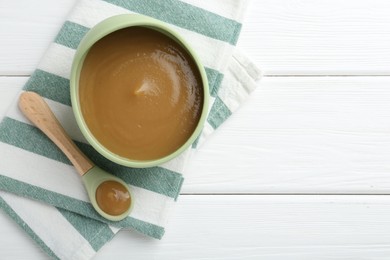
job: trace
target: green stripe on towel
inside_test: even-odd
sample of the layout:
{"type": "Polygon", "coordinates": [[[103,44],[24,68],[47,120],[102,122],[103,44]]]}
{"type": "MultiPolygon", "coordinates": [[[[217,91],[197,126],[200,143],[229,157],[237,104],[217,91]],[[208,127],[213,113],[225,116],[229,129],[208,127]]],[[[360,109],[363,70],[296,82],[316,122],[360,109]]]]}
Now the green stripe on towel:
{"type": "Polygon", "coordinates": [[[42,70],[36,69],[29,79],[25,85],[23,89],[27,91],[32,91],[37,93],[44,97],[58,102],[67,105],[71,105],[69,84],[69,80],[67,79],[53,74],[42,70]]]}
{"type": "Polygon", "coordinates": [[[109,3],[122,7],[131,11],[146,15],[177,26],[199,33],[212,38],[227,42],[233,45],[236,44],[242,25],[238,22],[234,20],[226,18],[201,8],[176,0],[166,0],[162,1],[146,0],[103,0],[109,3]]]}
{"type": "Polygon", "coordinates": [[[52,258],[53,259],[60,259],[40,238],[30,227],[22,218],[20,218],[18,214],[0,197],[0,208],[2,208],[6,214],[10,216],[25,232],[41,247],[44,252],[48,254],[48,256],[52,258]]]}
{"type": "Polygon", "coordinates": [[[215,129],[219,127],[232,113],[229,109],[219,97],[217,97],[214,102],[207,119],[208,123],[215,129]]]}
{"type": "Polygon", "coordinates": [[[89,218],[84,217],[78,214],[59,208],[57,208],[59,211],[74,227],[89,243],[93,249],[97,252],[101,247],[113,238],[115,234],[111,230],[108,225],[102,223],[102,222],[89,218]]]}
{"type": "Polygon", "coordinates": [[[120,221],[109,221],[100,216],[94,209],[90,203],[82,201],[54,192],[42,188],[4,176],[0,176],[0,189],[23,196],[38,200],[68,211],[77,213],[84,216],[87,216],[96,220],[103,225],[106,223],[119,228],[132,228],[146,235],[159,239],[164,235],[164,228],[141,220],[130,217],[120,221]]]}
{"type": "Polygon", "coordinates": [[[59,32],[56,37],[55,42],[64,46],[66,46],[73,49],[77,49],[78,46],[82,39],[88,31],[90,29],[79,24],[68,21],[66,21],[59,32]],[[70,45],[67,40],[68,38],[72,38],[72,42],[70,45]]]}
{"type": "Polygon", "coordinates": [[[86,33],[88,32],[89,28],[83,26],[69,21],[66,21],[63,25],[57,36],[54,41],[55,42],[73,49],[77,49],[78,46],[80,42],[86,33]]]}
{"type": "MultiPolygon", "coordinates": [[[[172,198],[176,198],[179,194],[183,179],[182,175],[173,171],[160,167],[156,167],[144,169],[138,169],[126,167],[113,163],[102,156],[98,153],[90,146],[84,143],[76,142],[80,149],[99,166],[103,168],[109,172],[122,178],[129,184],[153,191],[172,198]]],[[[66,157],[39,129],[33,126],[16,120],[11,118],[5,117],[0,125],[0,141],[63,163],[71,165],[70,161],[66,157]]]]}
{"type": "Polygon", "coordinates": [[[6,176],[0,176],[0,185],[1,189],[19,195],[37,200],[59,208],[73,212],[99,220],[101,219],[100,215],[96,212],[90,203],[72,198],[72,197],[67,196],[35,186],[21,181],[16,180],[6,176]]]}
{"type": "Polygon", "coordinates": [[[209,68],[205,67],[205,69],[209,83],[209,87],[210,95],[214,97],[216,97],[218,93],[218,91],[221,85],[222,80],[224,76],[223,74],[216,70],[209,68]]]}

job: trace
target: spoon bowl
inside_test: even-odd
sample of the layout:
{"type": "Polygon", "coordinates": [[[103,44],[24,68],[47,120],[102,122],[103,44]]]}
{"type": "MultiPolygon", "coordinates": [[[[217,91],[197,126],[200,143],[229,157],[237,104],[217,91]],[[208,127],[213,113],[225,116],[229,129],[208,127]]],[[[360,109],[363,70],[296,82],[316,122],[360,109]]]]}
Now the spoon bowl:
{"type": "Polygon", "coordinates": [[[111,221],[119,221],[127,217],[130,213],[133,207],[134,201],[128,186],[124,181],[117,177],[112,175],[95,165],[84,155],[67,134],[47,104],[41,96],[34,92],[24,92],[20,95],[19,102],[19,107],[23,114],[43,132],[50,139],[56,144],[67,157],[75,167],[77,171],[81,176],[88,195],[92,205],[97,212],[103,217],[111,221]]]}
{"type": "MultiPolygon", "coordinates": [[[[91,202],[96,211],[102,216],[112,221],[118,221],[123,219],[128,216],[132,209],[134,204],[132,201],[133,197],[130,191],[127,187],[127,184],[121,179],[114,176],[95,165],[94,167],[90,169],[87,173],[82,176],[82,180],[86,189],[91,202]],[[118,183],[127,188],[128,193],[130,196],[130,204],[124,212],[117,215],[109,214],[106,213],[99,204],[96,193],[99,187],[103,183],[107,182],[109,181],[114,181],[118,183]]],[[[126,205],[124,205],[120,208],[122,208],[126,205]]]]}

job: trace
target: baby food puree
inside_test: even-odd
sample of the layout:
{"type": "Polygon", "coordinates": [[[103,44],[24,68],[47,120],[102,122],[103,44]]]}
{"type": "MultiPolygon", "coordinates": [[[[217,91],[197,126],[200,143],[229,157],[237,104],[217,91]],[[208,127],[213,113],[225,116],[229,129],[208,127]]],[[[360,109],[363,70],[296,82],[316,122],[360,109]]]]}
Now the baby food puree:
{"type": "Polygon", "coordinates": [[[113,32],[106,36],[93,45],[85,59],[80,73],[79,92],[81,112],[90,131],[100,143],[112,152],[123,157],[136,160],[151,160],[161,158],[170,154],[183,145],[193,133],[199,121],[203,104],[203,92],[201,76],[194,61],[182,46],[164,34],[152,29],[141,27],[130,27],[113,32]]]}

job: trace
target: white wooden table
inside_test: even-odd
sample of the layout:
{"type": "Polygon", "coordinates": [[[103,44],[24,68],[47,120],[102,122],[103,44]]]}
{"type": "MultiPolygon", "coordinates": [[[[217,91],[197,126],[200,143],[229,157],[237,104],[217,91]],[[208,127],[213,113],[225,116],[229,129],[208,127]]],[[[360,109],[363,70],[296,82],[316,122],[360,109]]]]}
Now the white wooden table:
{"type": "MultiPolygon", "coordinates": [[[[386,0],[293,0],[252,0],[238,45],[264,70],[265,76],[250,100],[204,145],[192,162],[178,204],[162,241],[156,241],[123,231],[99,252],[96,259],[188,259],[390,259],[390,2],[386,0]]],[[[1,0],[0,5],[0,114],[4,114],[20,87],[29,77],[46,48],[55,36],[75,0],[1,0]]],[[[0,217],[0,259],[41,259],[47,257],[14,222],[1,212],[0,217]]]]}

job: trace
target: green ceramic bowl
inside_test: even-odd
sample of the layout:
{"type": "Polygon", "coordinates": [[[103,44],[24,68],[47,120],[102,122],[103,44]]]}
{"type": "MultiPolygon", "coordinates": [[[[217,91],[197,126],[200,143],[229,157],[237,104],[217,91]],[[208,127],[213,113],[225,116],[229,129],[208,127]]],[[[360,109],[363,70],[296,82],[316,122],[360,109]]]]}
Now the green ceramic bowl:
{"type": "Polygon", "coordinates": [[[74,58],[71,71],[70,82],[70,92],[73,111],[78,125],[88,142],[101,154],[108,159],[116,163],[126,166],[140,168],[156,166],[166,162],[176,157],[192,144],[201,132],[208,112],[209,94],[209,88],[206,73],[199,59],[193,50],[183,39],[179,34],[171,29],[162,22],[145,16],[132,14],[124,14],[111,17],[101,22],[92,28],[83,38],[79,45],[74,58]],[[202,79],[203,91],[204,96],[201,117],[195,130],[188,140],[178,149],[174,152],[164,157],[153,160],[133,160],[129,158],[122,157],[112,152],[102,145],[94,136],[88,128],[81,112],[79,97],[79,79],[84,60],[91,47],[99,40],[105,36],[115,31],[132,26],[138,26],[145,27],[156,30],[166,35],[177,42],[189,53],[197,65],[202,79]]]}

